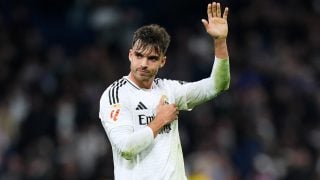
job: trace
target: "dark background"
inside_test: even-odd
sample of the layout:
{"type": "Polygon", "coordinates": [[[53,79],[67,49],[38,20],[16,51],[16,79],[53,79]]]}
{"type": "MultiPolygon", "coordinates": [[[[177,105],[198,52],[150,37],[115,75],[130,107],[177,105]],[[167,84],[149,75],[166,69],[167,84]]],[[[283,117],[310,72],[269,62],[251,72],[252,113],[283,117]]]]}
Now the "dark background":
{"type": "MultiPolygon", "coordinates": [[[[133,31],[140,26],[145,24],[156,23],[165,26],[173,39],[168,51],[166,67],[160,72],[159,77],[189,81],[199,80],[210,75],[214,55],[212,40],[202,27],[201,18],[206,18],[206,6],[210,1],[191,0],[187,1],[173,0],[69,0],[0,0],[0,179],[12,180],[21,179],[33,180],[52,179],[113,179],[112,151],[98,116],[99,102],[100,95],[110,83],[129,73],[129,63],[127,57],[133,31]]],[[[221,1],[222,6],[230,7],[228,40],[231,68],[231,82],[230,89],[213,100],[196,108],[191,112],[181,112],[179,123],[187,173],[191,180],[213,179],[218,180],[307,180],[320,179],[320,123],[320,75],[320,0],[253,0],[231,1],[221,1]]]]}

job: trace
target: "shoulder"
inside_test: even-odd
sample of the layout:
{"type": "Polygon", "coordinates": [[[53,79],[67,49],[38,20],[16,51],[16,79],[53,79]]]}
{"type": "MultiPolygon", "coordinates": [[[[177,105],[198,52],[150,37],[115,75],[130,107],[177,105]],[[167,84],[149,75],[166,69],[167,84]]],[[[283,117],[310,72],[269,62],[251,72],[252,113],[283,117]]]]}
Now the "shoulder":
{"type": "Polygon", "coordinates": [[[120,102],[120,99],[123,99],[125,94],[127,93],[123,92],[127,90],[126,89],[125,87],[128,82],[126,78],[122,78],[118,80],[113,82],[111,85],[109,85],[103,93],[101,97],[101,101],[104,101],[110,105],[116,104],[120,102]]]}
{"type": "Polygon", "coordinates": [[[177,80],[168,79],[164,78],[156,78],[154,81],[157,86],[180,86],[186,83],[185,81],[177,80]]]}

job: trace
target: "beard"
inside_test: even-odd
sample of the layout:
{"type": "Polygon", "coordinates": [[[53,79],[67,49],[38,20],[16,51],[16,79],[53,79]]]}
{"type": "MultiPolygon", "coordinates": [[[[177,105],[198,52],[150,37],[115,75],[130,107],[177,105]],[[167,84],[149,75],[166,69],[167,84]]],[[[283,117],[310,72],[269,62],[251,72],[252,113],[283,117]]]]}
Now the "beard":
{"type": "Polygon", "coordinates": [[[137,80],[143,81],[147,81],[154,78],[155,76],[155,72],[149,70],[145,68],[137,68],[135,71],[134,75],[137,80]]]}

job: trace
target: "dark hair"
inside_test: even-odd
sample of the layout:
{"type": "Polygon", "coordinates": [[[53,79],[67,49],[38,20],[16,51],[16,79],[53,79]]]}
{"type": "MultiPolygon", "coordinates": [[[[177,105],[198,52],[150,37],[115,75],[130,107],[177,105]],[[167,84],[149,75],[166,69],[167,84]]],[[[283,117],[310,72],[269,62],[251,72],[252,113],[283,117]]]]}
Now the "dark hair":
{"type": "Polygon", "coordinates": [[[151,46],[152,47],[159,53],[161,53],[165,54],[167,50],[170,43],[170,36],[164,28],[156,24],[152,24],[150,25],[146,25],[141,27],[135,31],[133,37],[132,46],[134,46],[137,42],[138,48],[140,48],[145,49],[151,46]]]}

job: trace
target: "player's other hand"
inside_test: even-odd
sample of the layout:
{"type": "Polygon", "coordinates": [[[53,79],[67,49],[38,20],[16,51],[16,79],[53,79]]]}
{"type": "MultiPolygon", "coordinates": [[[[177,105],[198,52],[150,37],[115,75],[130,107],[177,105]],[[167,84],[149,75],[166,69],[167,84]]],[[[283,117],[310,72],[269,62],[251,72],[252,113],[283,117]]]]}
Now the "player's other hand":
{"type": "Polygon", "coordinates": [[[167,124],[177,119],[179,112],[177,106],[174,104],[169,104],[166,102],[166,98],[163,96],[162,96],[157,107],[156,111],[156,115],[157,119],[158,119],[162,120],[165,124],[167,124]]]}
{"type": "Polygon", "coordinates": [[[227,38],[228,32],[228,24],[227,19],[229,11],[229,9],[227,6],[222,12],[220,3],[212,2],[213,3],[209,3],[207,7],[207,12],[208,20],[204,19],[202,19],[202,22],[208,34],[212,36],[213,38],[218,39],[223,39],[227,38]]]}

